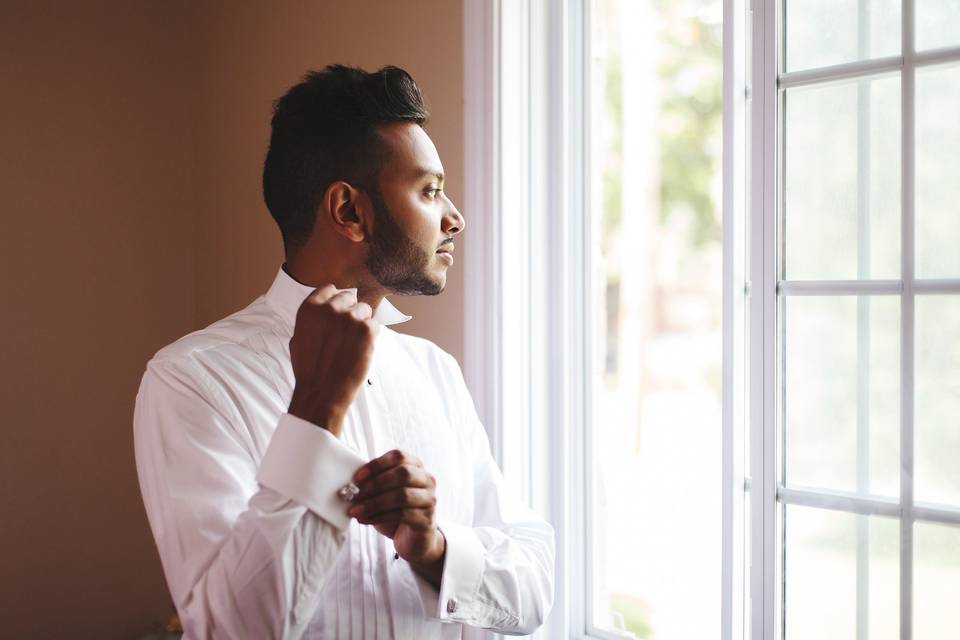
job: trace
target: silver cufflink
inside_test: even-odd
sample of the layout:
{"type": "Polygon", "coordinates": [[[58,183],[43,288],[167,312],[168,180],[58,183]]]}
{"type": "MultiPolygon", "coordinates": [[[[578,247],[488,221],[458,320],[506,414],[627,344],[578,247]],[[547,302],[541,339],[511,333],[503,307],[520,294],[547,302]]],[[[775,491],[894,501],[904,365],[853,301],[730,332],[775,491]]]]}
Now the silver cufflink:
{"type": "Polygon", "coordinates": [[[337,494],[340,499],[346,502],[352,502],[359,492],[359,487],[352,482],[349,482],[338,490],[337,494]]]}

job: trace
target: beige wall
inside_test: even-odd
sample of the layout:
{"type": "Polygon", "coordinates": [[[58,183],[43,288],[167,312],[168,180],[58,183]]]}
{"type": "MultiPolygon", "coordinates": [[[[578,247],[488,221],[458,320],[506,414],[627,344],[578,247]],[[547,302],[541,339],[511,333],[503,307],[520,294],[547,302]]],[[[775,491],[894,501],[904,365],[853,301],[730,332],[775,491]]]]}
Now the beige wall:
{"type": "MultiPolygon", "coordinates": [[[[336,61],[373,68],[389,63],[406,67],[421,85],[434,115],[429,127],[449,176],[449,191],[457,202],[463,192],[461,6],[457,0],[283,3],[40,2],[23,0],[0,4],[0,199],[0,362],[0,421],[5,439],[0,447],[0,550],[0,636],[24,638],[137,638],[169,612],[168,597],[140,499],[133,460],[131,424],[134,396],[146,359],[163,344],[245,305],[268,286],[282,257],[279,235],[260,197],[260,171],[267,138],[271,101],[308,69],[336,61]]],[[[462,255],[443,297],[393,301],[417,318],[402,328],[431,338],[459,358],[462,353],[462,255]]]]}

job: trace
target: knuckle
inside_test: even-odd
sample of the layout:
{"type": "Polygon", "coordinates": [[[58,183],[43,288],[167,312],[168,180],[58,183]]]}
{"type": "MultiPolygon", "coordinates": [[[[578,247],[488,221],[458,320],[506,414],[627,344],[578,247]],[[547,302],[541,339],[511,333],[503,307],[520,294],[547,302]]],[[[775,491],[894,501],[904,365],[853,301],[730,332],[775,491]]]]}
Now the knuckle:
{"type": "Polygon", "coordinates": [[[358,322],[360,336],[369,341],[372,341],[375,331],[373,324],[365,319],[358,322]]]}
{"type": "Polygon", "coordinates": [[[380,491],[382,484],[382,482],[379,477],[375,477],[370,479],[365,483],[363,492],[369,495],[374,494],[380,491]]]}
{"type": "Polygon", "coordinates": [[[402,482],[409,482],[412,478],[412,473],[409,467],[405,465],[402,465],[398,467],[397,473],[399,478],[402,482]]]}

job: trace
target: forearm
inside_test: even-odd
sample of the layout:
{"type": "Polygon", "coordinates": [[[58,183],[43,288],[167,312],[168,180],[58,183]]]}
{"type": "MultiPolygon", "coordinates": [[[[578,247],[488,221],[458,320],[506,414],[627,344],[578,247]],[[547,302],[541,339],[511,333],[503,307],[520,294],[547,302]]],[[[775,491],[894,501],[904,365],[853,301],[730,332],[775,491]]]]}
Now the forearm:
{"type": "Polygon", "coordinates": [[[269,489],[263,489],[251,499],[249,509],[241,514],[212,559],[202,570],[195,566],[195,560],[183,558],[174,545],[161,544],[161,554],[168,576],[180,576],[171,587],[184,629],[190,637],[203,638],[298,638],[314,613],[318,597],[335,565],[336,558],[344,539],[343,533],[312,512],[269,489]]]}

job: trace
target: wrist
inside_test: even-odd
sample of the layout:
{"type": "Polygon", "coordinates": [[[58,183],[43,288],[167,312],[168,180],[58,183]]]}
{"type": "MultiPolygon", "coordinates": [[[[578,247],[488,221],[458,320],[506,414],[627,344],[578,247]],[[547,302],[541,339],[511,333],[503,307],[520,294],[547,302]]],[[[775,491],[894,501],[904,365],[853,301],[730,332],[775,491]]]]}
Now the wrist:
{"type": "Polygon", "coordinates": [[[338,438],[341,434],[345,411],[334,404],[313,398],[306,394],[299,393],[295,387],[287,412],[292,415],[312,423],[331,432],[338,438]]]}
{"type": "Polygon", "coordinates": [[[446,545],[446,539],[442,532],[439,528],[434,528],[433,538],[426,552],[420,560],[419,564],[424,565],[435,565],[439,564],[441,568],[445,557],[446,545]]]}

